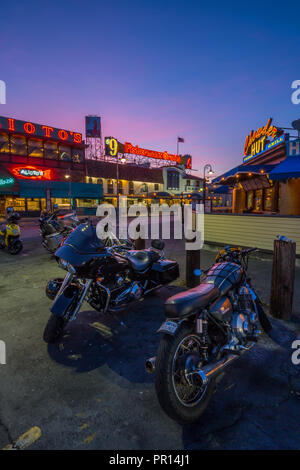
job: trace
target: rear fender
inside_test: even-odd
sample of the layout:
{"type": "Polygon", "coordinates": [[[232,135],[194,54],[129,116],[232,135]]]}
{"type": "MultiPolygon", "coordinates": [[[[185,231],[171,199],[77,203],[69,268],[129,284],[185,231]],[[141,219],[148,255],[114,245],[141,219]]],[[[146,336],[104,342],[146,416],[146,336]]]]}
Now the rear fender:
{"type": "Polygon", "coordinates": [[[157,333],[161,333],[166,334],[173,336],[174,336],[180,326],[180,324],[181,322],[167,319],[165,322],[163,322],[159,329],[158,328],[157,333]]]}

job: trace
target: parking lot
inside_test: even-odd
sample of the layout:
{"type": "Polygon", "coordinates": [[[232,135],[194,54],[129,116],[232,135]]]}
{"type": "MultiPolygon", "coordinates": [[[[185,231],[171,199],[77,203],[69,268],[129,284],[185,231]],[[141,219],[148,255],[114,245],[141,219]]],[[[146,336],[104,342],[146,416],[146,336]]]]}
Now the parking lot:
{"type": "MultiPolygon", "coordinates": [[[[85,304],[75,322],[69,323],[59,344],[46,345],[41,338],[49,313],[50,301],[45,295],[45,285],[50,278],[62,276],[63,272],[41,245],[37,226],[29,224],[21,228],[25,251],[15,257],[3,252],[0,259],[0,292],[1,298],[0,339],[6,342],[7,354],[6,365],[0,365],[0,449],[13,442],[22,434],[37,425],[41,430],[41,436],[27,448],[34,449],[287,449],[300,449],[299,423],[300,419],[300,366],[292,365],[292,340],[300,336],[300,295],[299,290],[300,268],[296,268],[294,315],[291,323],[272,319],[273,326],[272,339],[264,334],[258,345],[233,365],[219,383],[209,407],[198,424],[191,426],[180,426],[165,415],[157,401],[152,377],[145,372],[145,359],[156,354],[159,338],[156,330],[164,319],[163,300],[183,288],[185,259],[183,242],[171,241],[167,243],[166,254],[180,262],[181,279],[172,286],[160,290],[118,317],[102,316],[85,304]]],[[[271,278],[271,260],[253,259],[250,263],[250,273],[267,307],[271,278]]],[[[201,265],[207,268],[213,261],[215,252],[202,250],[201,265]]]]}

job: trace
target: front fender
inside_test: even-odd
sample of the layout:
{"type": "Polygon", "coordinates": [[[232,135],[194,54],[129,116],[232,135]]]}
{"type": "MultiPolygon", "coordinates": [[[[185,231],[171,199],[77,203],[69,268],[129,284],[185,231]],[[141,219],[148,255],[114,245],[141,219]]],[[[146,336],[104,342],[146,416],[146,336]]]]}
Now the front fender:
{"type": "Polygon", "coordinates": [[[50,309],[51,313],[57,316],[65,316],[68,310],[70,313],[70,308],[74,303],[74,307],[75,307],[78,296],[79,288],[71,285],[65,288],[55,299],[50,309]]]}

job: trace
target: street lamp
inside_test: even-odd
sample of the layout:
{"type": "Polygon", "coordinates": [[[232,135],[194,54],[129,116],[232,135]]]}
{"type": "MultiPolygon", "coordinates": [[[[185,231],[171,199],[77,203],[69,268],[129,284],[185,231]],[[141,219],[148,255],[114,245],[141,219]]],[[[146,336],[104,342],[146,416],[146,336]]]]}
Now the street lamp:
{"type": "Polygon", "coordinates": [[[213,172],[211,164],[205,164],[204,169],[204,174],[203,191],[203,195],[204,211],[205,214],[205,208],[206,190],[206,171],[208,175],[210,175],[214,174],[214,170],[213,172]]]}

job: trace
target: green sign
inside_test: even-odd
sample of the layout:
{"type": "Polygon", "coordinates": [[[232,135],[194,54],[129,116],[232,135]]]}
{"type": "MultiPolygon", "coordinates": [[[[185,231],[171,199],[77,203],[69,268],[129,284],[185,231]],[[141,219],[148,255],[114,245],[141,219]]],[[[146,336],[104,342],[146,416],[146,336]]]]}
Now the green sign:
{"type": "Polygon", "coordinates": [[[14,182],[15,182],[13,177],[0,177],[0,187],[3,186],[9,186],[14,184],[14,182]]]}

